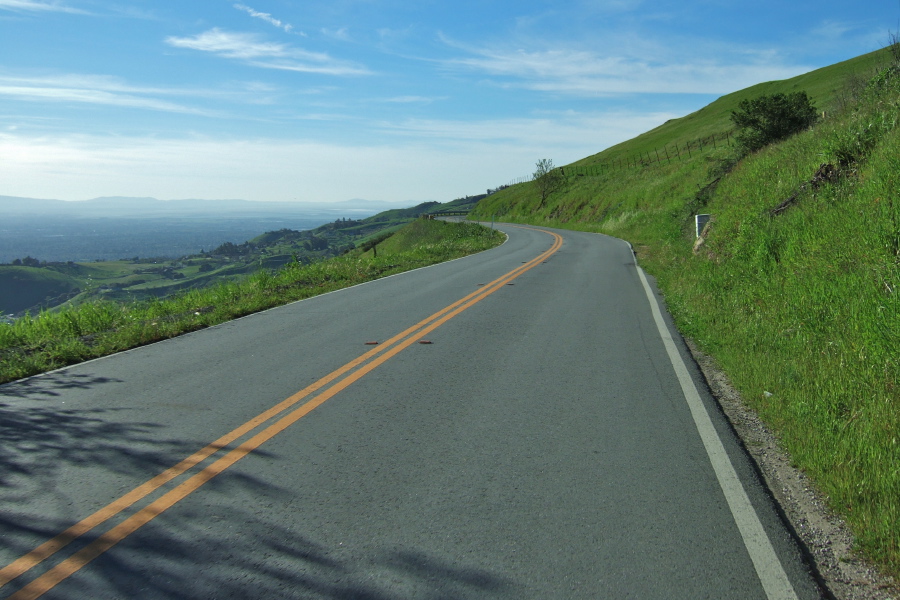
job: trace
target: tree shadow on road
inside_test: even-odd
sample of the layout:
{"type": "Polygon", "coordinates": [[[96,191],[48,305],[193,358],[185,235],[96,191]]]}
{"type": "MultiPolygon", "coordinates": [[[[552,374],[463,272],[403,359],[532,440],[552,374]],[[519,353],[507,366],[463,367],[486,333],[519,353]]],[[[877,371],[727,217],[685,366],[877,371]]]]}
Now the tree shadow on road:
{"type": "Polygon", "coordinates": [[[30,399],[46,399],[61,396],[64,391],[76,389],[90,389],[106,383],[121,382],[116,379],[91,375],[70,373],[66,371],[59,371],[51,373],[33,377],[0,386],[0,397],[30,399]]]}
{"type": "Polygon", "coordinates": [[[103,479],[107,488],[117,495],[126,492],[167,469],[204,446],[206,441],[162,438],[164,427],[157,423],[122,420],[120,413],[127,408],[87,408],[60,400],[69,389],[86,390],[121,382],[110,378],[68,374],[63,371],[0,387],[0,537],[3,541],[0,561],[21,555],[66,529],[116,497],[97,497],[91,481],[103,479]]]}
{"type": "MultiPolygon", "coordinates": [[[[193,498],[169,510],[52,590],[46,598],[134,598],[188,600],[203,598],[232,599],[403,600],[463,600],[468,599],[517,600],[523,597],[523,586],[480,565],[467,564],[465,558],[440,556],[440,549],[402,548],[391,542],[368,538],[364,532],[348,530],[342,533],[342,542],[314,540],[313,535],[281,522],[272,507],[280,503],[289,504],[293,494],[249,476],[233,476],[226,472],[200,492],[206,498],[193,498]],[[227,501],[239,496],[240,502],[227,501]]],[[[3,592],[13,593],[39,572],[32,573],[9,585],[3,592]]],[[[36,527],[37,533],[51,529],[56,524],[45,522],[36,527]]]]}
{"type": "Polygon", "coordinates": [[[397,548],[372,540],[354,538],[354,532],[348,531],[343,545],[313,541],[308,535],[241,510],[232,509],[218,515],[221,525],[216,530],[230,530],[227,539],[220,539],[208,529],[209,515],[182,514],[164,530],[159,526],[132,542],[128,552],[113,553],[100,559],[94,569],[95,575],[79,593],[91,598],[142,597],[186,600],[200,598],[241,599],[270,598],[348,600],[461,600],[471,598],[510,600],[523,598],[523,589],[508,579],[476,565],[464,565],[418,548],[397,548]],[[177,529],[182,532],[177,539],[169,532],[177,529]]]}
{"type": "MultiPolygon", "coordinates": [[[[344,531],[344,545],[315,538],[315,533],[281,521],[279,508],[293,506],[294,494],[251,475],[229,470],[217,476],[197,493],[166,512],[98,558],[47,594],[46,598],[157,598],[178,599],[213,598],[267,598],[349,600],[391,600],[409,598],[420,600],[507,599],[522,598],[521,586],[461,557],[440,556],[441,549],[424,550],[369,537],[364,531],[344,531]]],[[[201,441],[162,439],[160,424],[107,419],[115,409],[68,408],[54,400],[70,389],[88,389],[121,382],[108,378],[72,375],[61,372],[0,388],[0,532],[4,545],[5,564],[61,532],[96,508],[86,508],[91,486],[80,486],[83,496],[75,497],[59,480],[85,466],[122,476],[124,491],[167,468],[198,449],[201,441]],[[48,505],[69,508],[46,513],[36,507],[48,505]]],[[[60,553],[0,590],[3,598],[101,535],[103,527],[73,542],[60,553]]],[[[252,455],[269,460],[289,460],[257,450],[252,455]]]]}
{"type": "Polygon", "coordinates": [[[52,400],[71,389],[88,389],[120,381],[108,378],[66,374],[60,373],[0,387],[0,497],[5,502],[27,500],[35,491],[35,483],[55,471],[80,466],[99,466],[110,472],[132,475],[136,473],[155,473],[172,465],[174,458],[196,450],[196,443],[159,438],[159,432],[162,426],[156,423],[115,420],[110,416],[127,409],[121,408],[85,408],[52,400]]]}

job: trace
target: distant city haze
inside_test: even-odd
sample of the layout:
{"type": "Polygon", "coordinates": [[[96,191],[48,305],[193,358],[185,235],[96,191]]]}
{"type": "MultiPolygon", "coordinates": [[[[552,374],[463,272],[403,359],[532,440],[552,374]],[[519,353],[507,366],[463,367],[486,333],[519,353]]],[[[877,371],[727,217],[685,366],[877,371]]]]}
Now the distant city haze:
{"type": "Polygon", "coordinates": [[[389,204],[359,200],[331,204],[269,203],[238,200],[207,201],[199,200],[162,201],[151,198],[101,198],[78,202],[0,196],[0,263],[9,263],[29,256],[45,262],[83,262],[140,258],[174,258],[211,250],[226,242],[242,243],[265,232],[283,229],[306,230],[340,218],[354,219],[363,218],[395,206],[389,204]]]}

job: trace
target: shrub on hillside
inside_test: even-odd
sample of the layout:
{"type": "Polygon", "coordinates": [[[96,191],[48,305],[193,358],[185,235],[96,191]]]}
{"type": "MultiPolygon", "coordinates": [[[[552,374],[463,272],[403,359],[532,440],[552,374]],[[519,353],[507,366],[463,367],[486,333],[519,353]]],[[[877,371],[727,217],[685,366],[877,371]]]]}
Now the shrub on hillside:
{"type": "Polygon", "coordinates": [[[536,164],[536,169],[533,175],[533,180],[534,184],[538,190],[541,198],[538,208],[541,208],[549,195],[561,188],[565,183],[565,177],[562,170],[555,168],[551,159],[541,159],[536,164]]]}
{"type": "Polygon", "coordinates": [[[740,131],[736,136],[737,142],[746,154],[760,149],[771,143],[784,139],[809,127],[816,122],[818,115],[815,107],[805,92],[796,92],[788,94],[778,93],[741,101],[738,110],[731,112],[731,120],[740,131]]]}

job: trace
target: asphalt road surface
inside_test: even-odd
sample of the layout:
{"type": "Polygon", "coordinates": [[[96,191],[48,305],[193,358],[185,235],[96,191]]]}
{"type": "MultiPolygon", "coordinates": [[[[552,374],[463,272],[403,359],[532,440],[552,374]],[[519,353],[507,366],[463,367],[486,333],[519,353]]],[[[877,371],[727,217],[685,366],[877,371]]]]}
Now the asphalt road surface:
{"type": "Polygon", "coordinates": [[[820,594],[797,546],[708,392],[626,242],[598,235],[502,226],[510,237],[502,247],[473,256],[332,293],[136,350],[0,387],[0,589],[3,598],[265,598],[366,600],[557,599],[812,599],[820,594]]]}

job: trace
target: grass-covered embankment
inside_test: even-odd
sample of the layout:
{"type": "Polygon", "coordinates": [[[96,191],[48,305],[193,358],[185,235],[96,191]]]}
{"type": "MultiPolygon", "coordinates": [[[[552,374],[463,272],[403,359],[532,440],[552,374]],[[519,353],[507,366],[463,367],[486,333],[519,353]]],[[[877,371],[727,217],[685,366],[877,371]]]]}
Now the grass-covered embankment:
{"type": "MultiPolygon", "coordinates": [[[[798,467],[804,470],[851,526],[861,550],[893,575],[900,575],[900,119],[900,57],[882,51],[882,68],[873,79],[869,57],[803,76],[804,81],[817,83],[816,103],[829,112],[814,128],[734,162],[734,149],[721,148],[698,159],[617,171],[610,175],[574,178],[539,209],[537,192],[523,184],[486,199],[478,208],[480,216],[604,232],[632,241],[644,268],[655,275],[681,331],[717,360],[750,406],[772,427],[798,467]],[[715,216],[704,244],[694,254],[691,216],[701,211],[715,216]],[[869,81],[863,88],[849,74],[854,63],[869,81]]],[[[766,84],[767,93],[797,90],[797,80],[766,84]]],[[[728,98],[754,96],[748,90],[728,98]]]]}
{"type": "Polygon", "coordinates": [[[856,108],[784,143],[744,160],[719,186],[706,208],[717,219],[698,257],[671,248],[653,259],[683,330],[717,358],[750,403],[779,434],[795,462],[812,477],[854,529],[859,543],[870,556],[900,573],[900,281],[900,80],[899,76],[883,89],[872,88],[856,108]],[[803,187],[824,162],[836,168],[833,180],[803,187]],[[771,211],[796,194],[796,201],[778,213],[771,211]]]}
{"type": "Polygon", "coordinates": [[[420,219],[408,225],[378,246],[377,258],[371,252],[353,251],[343,256],[306,265],[293,263],[275,271],[267,270],[259,271],[241,281],[223,283],[204,289],[188,291],[167,299],[129,303],[99,301],[19,319],[11,324],[0,324],[0,383],[6,382],[190,332],[259,311],[404,271],[457,258],[496,246],[503,241],[502,233],[471,223],[457,223],[420,219]]]}

